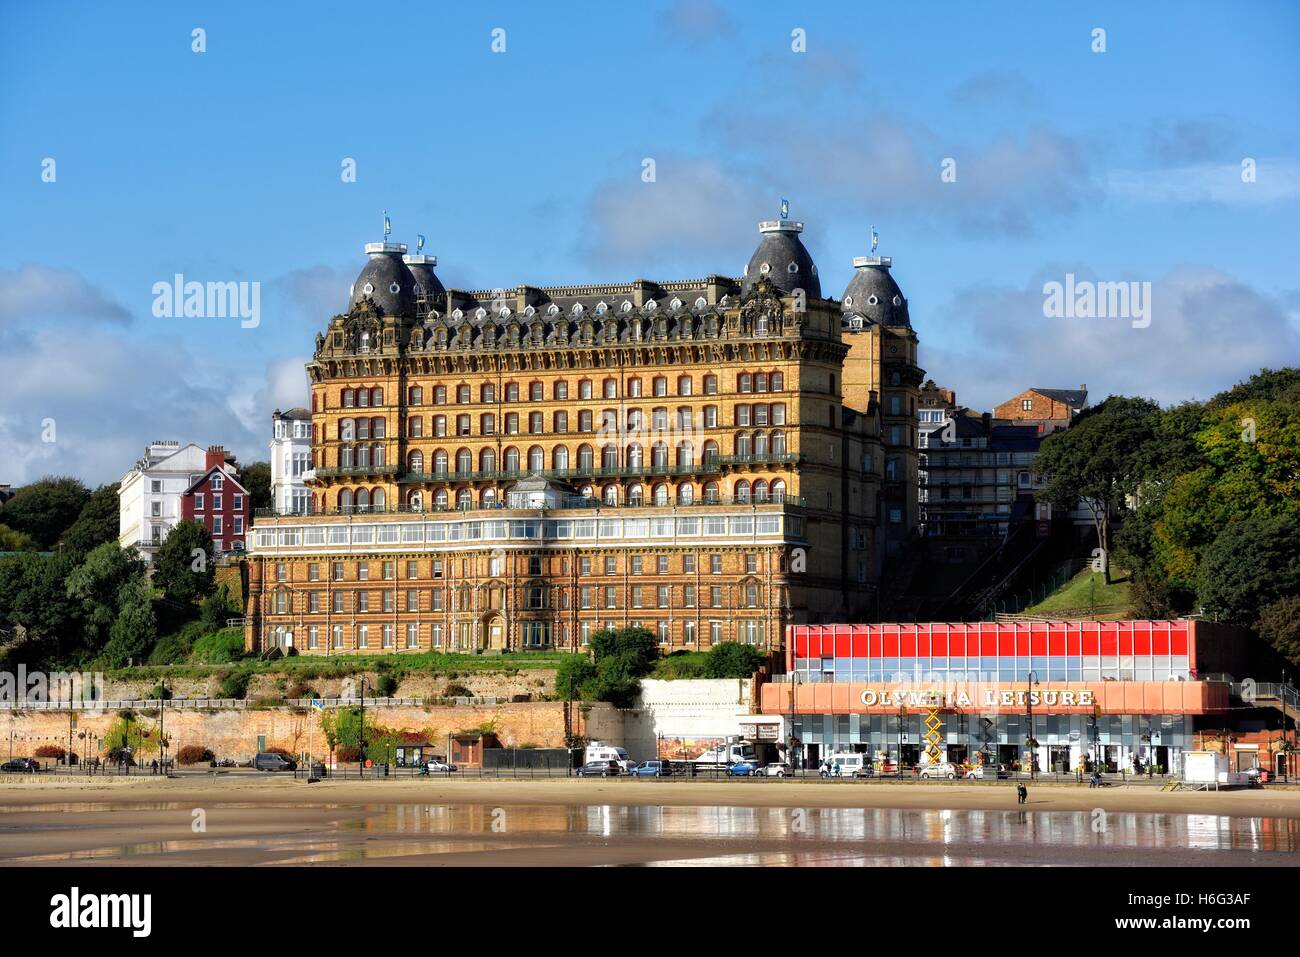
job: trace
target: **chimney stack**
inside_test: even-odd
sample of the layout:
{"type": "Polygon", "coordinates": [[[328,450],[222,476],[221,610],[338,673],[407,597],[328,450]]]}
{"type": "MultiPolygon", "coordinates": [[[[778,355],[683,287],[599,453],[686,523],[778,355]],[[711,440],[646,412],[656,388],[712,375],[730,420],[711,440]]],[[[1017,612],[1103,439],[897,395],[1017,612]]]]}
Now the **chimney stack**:
{"type": "Polygon", "coordinates": [[[219,467],[224,464],[226,456],[223,446],[217,445],[207,447],[205,461],[205,470],[209,470],[215,467],[219,467]]]}

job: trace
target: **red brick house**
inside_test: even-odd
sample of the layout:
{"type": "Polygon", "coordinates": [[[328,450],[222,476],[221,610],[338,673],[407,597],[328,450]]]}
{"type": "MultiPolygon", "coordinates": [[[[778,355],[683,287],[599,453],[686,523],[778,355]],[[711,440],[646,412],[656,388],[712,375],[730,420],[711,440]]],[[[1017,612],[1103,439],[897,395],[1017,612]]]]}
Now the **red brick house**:
{"type": "Polygon", "coordinates": [[[245,547],[245,539],[251,520],[251,504],[249,492],[238,480],[234,456],[229,454],[220,446],[211,446],[206,450],[205,471],[181,496],[181,515],[183,520],[194,520],[202,522],[211,534],[216,552],[242,552],[245,547]]]}
{"type": "Polygon", "coordinates": [[[993,419],[1025,424],[1037,423],[1039,435],[1049,433],[1058,428],[1068,428],[1075,418],[1088,404],[1086,383],[1077,390],[1031,388],[996,406],[993,411],[993,419]]]}

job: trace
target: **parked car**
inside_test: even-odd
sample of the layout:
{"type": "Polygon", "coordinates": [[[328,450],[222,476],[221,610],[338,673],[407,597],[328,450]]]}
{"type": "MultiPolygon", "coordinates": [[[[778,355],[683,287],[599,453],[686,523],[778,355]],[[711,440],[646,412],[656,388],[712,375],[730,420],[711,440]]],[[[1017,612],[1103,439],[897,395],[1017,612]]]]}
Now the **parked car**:
{"type": "Polygon", "coordinates": [[[585,764],[576,770],[575,775],[580,776],[616,777],[621,773],[621,769],[617,761],[593,761],[585,764]]]}
{"type": "Polygon", "coordinates": [[[966,771],[965,778],[974,780],[985,779],[996,779],[1008,777],[1004,767],[991,765],[982,765],[984,766],[974,767],[966,771]]]}
{"type": "Polygon", "coordinates": [[[256,770],[270,772],[293,771],[296,767],[296,763],[275,752],[259,752],[253,760],[253,766],[256,770]]]}
{"type": "Polygon", "coordinates": [[[25,757],[12,759],[3,763],[0,767],[0,771],[7,772],[34,773],[40,771],[40,764],[34,759],[25,757]]]}
{"type": "Polygon", "coordinates": [[[634,776],[643,777],[656,777],[667,776],[672,773],[669,762],[657,760],[652,760],[643,762],[631,769],[628,773],[634,776]]]}
{"type": "Polygon", "coordinates": [[[458,766],[436,759],[426,762],[426,769],[430,772],[437,772],[446,773],[455,772],[459,770],[458,766]]]}
{"type": "Polygon", "coordinates": [[[943,779],[954,780],[958,775],[956,766],[952,763],[945,762],[922,766],[919,771],[919,777],[922,779],[939,778],[943,779]]]}
{"type": "Polygon", "coordinates": [[[758,772],[758,768],[756,764],[748,761],[741,761],[731,765],[727,769],[728,776],[755,776],[758,772]]]}
{"type": "Polygon", "coordinates": [[[792,773],[789,765],[784,762],[773,762],[763,767],[759,772],[762,776],[775,777],[785,777],[792,773]]]}

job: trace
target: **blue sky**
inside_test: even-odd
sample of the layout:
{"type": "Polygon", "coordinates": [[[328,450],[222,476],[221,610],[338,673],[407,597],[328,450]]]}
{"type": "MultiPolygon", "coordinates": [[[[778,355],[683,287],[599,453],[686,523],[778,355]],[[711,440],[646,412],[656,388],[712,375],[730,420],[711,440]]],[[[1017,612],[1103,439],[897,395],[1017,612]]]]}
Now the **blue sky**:
{"type": "Polygon", "coordinates": [[[0,14],[0,436],[0,483],[71,472],[93,483],[117,479],[152,438],[227,444],[245,461],[265,457],[271,409],[306,402],[305,362],[314,333],[339,309],[388,208],[398,241],[424,234],[446,284],[463,288],[737,275],[757,242],[756,224],[789,198],[828,295],[840,296],[875,224],[921,339],[921,364],[965,404],[985,409],[1031,385],[1145,394],[1166,402],[1207,397],[1260,367],[1300,361],[1300,281],[1295,272],[1300,196],[1300,5],[1173,3],[820,3],[812,5],[669,1],[639,4],[7,3],[0,14]],[[1152,324],[1044,318],[1042,285],[1065,276],[1152,284],[1152,324]],[[154,318],[152,286],[180,271],[188,280],[261,282],[261,325],[248,330],[232,319],[154,318]],[[206,53],[192,52],[192,29],[206,30],[206,53]],[[343,159],[356,160],[357,182],[341,181],[343,159]],[[944,159],[956,161],[956,181],[940,181],[944,159]],[[1244,159],[1255,161],[1255,182],[1241,182],[1244,159]],[[1105,29],[1105,52],[1092,52],[1095,28],[1105,29]],[[655,160],[655,182],[642,182],[644,159],[655,160]],[[495,28],[505,30],[505,52],[492,52],[495,28]],[[46,158],[55,160],[55,182],[41,180],[46,158]],[[792,50],[793,30],[806,37],[806,53],[792,50]]]}

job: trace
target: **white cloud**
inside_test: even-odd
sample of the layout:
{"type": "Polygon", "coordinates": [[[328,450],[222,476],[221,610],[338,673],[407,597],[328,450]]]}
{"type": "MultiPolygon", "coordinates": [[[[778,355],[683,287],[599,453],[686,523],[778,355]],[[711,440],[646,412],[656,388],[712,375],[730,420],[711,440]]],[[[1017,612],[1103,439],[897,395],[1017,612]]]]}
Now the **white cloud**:
{"type": "Polygon", "coordinates": [[[1224,164],[1199,164],[1163,169],[1113,171],[1108,178],[1108,189],[1117,196],[1137,202],[1163,204],[1221,203],[1230,205],[1257,206],[1300,199],[1300,162],[1283,158],[1256,159],[1254,182],[1242,182],[1243,168],[1241,162],[1224,164]]]}
{"type": "Polygon", "coordinates": [[[1139,329],[1124,319],[1050,319],[1043,316],[1043,283],[1064,280],[1065,273],[1101,281],[1142,281],[1145,276],[1096,276],[1081,267],[1046,269],[1025,288],[988,287],[963,289],[941,314],[969,317],[964,329],[920,329],[921,364],[938,384],[957,389],[959,403],[981,410],[990,409],[1028,387],[1076,388],[1086,382],[1093,404],[1112,393],[1147,396],[1168,404],[1189,399],[1204,400],[1264,367],[1275,367],[1300,356],[1300,324],[1282,301],[1256,291],[1235,278],[1208,267],[1183,267],[1153,282],[1151,326],[1139,329]],[[951,343],[971,343],[963,349],[951,343]]]}
{"type": "Polygon", "coordinates": [[[28,323],[34,320],[101,322],[124,325],[132,320],[127,309],[104,293],[76,271],[30,263],[13,270],[0,270],[0,327],[14,321],[28,323]]]}

